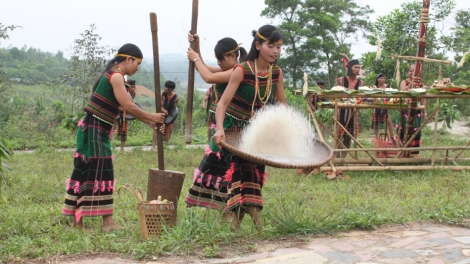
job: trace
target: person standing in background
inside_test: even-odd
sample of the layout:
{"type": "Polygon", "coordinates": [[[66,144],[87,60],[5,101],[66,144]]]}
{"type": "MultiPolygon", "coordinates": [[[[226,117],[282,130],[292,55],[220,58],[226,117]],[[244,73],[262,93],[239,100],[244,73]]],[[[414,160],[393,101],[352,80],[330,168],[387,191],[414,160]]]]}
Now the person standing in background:
{"type": "MultiPolygon", "coordinates": [[[[115,125],[116,129],[116,135],[117,137],[121,142],[120,150],[123,151],[127,140],[128,132],[128,121],[126,118],[126,113],[123,109],[122,107],[118,107],[119,111],[119,113],[116,119],[115,125]]],[[[137,81],[129,79],[125,84],[126,88],[132,99],[133,101],[136,95],[135,90],[135,82],[137,81]]]]}

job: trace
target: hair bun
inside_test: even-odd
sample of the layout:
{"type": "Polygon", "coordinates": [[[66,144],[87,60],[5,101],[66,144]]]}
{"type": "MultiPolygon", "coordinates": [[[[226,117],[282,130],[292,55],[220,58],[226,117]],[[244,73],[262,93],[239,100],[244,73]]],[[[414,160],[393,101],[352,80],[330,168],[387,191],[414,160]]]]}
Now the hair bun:
{"type": "Polygon", "coordinates": [[[251,34],[252,32],[252,37],[255,37],[256,35],[257,30],[256,32],[256,30],[252,30],[251,34]]]}

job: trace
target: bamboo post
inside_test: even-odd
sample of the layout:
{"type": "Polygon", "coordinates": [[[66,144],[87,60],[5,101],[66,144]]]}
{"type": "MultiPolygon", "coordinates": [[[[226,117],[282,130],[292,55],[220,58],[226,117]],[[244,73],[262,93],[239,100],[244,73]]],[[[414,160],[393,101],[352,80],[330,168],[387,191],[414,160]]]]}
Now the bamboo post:
{"type": "MultiPolygon", "coordinates": [[[[308,106],[308,110],[310,114],[309,116],[311,115],[314,122],[316,128],[318,132],[319,137],[321,141],[321,142],[326,143],[322,134],[320,126],[318,122],[317,123],[317,118],[315,116],[313,111],[308,106]]],[[[334,166],[334,163],[331,159],[329,162],[331,169],[333,172],[333,174],[336,174],[336,170],[334,166]]]]}
{"type": "Polygon", "coordinates": [[[449,150],[446,150],[446,158],[444,164],[447,165],[448,164],[449,150]]]}
{"type": "MultiPolygon", "coordinates": [[[[337,139],[337,135],[339,131],[338,132],[337,124],[338,123],[334,122],[333,129],[333,143],[334,149],[337,149],[338,147],[338,141],[340,141],[341,140],[337,139]]],[[[334,107],[334,112],[333,116],[336,118],[340,117],[339,116],[338,112],[338,108],[337,101],[339,99],[335,99],[334,102],[335,102],[334,107]]],[[[335,156],[335,154],[333,157],[334,160],[335,156]]]]}
{"type": "MultiPolygon", "coordinates": [[[[393,151],[406,151],[415,150],[419,151],[424,150],[435,150],[444,151],[442,150],[452,151],[465,149],[466,150],[470,150],[470,146],[440,146],[432,147],[434,146],[431,146],[427,147],[412,147],[414,148],[409,147],[389,148],[363,148],[359,150],[364,151],[384,151],[388,150],[393,151]]],[[[336,151],[341,152],[348,152],[355,151],[352,149],[339,149],[336,151]]]]}
{"type": "MultiPolygon", "coordinates": [[[[343,130],[346,133],[350,136],[353,141],[357,143],[360,148],[365,148],[349,133],[350,132],[346,130],[344,126],[335,119],[334,119],[343,130]]],[[[372,155],[367,151],[364,152],[368,155],[373,159],[379,164],[382,166],[384,165],[379,161],[372,155]]]]}
{"type": "MultiPolygon", "coordinates": [[[[466,149],[462,149],[455,157],[455,158],[459,158],[459,157],[465,150],[466,149]]],[[[470,146],[470,140],[465,146],[465,147],[470,146]]]]}
{"type": "MultiPolygon", "coordinates": [[[[404,145],[403,147],[405,148],[409,146],[414,138],[415,138],[425,125],[427,125],[430,119],[426,119],[428,120],[424,120],[423,124],[415,131],[414,132],[408,140],[404,145]]],[[[434,115],[437,110],[437,109],[438,108],[434,109],[430,116],[434,115]]],[[[397,158],[398,156],[399,158],[403,151],[401,151],[397,154],[397,158]]],[[[418,150],[418,148],[413,148],[413,150],[418,150]]]]}
{"type": "MultiPolygon", "coordinates": [[[[189,64],[188,75],[187,98],[186,126],[185,133],[185,139],[187,144],[191,144],[192,124],[192,117],[193,105],[194,91],[195,67],[194,63],[190,62],[189,64]]],[[[198,0],[193,0],[192,7],[191,33],[192,34],[197,34],[198,7],[198,0]]],[[[194,48],[194,42],[191,43],[191,48],[194,48]]]]}
{"type": "MultiPolygon", "coordinates": [[[[160,77],[159,58],[158,35],[157,33],[158,29],[157,21],[157,17],[155,13],[151,12],[150,15],[151,28],[153,48],[154,66],[154,84],[155,96],[156,112],[161,112],[161,94],[160,77]]],[[[160,170],[164,170],[164,164],[163,141],[163,135],[159,131],[161,126],[158,126],[158,131],[154,132],[154,136],[156,133],[158,156],[158,167],[160,170]]]]}
{"type": "Polygon", "coordinates": [[[428,62],[438,63],[451,65],[453,63],[450,61],[446,60],[442,60],[426,58],[422,57],[414,56],[406,56],[394,54],[392,54],[389,56],[395,59],[413,60],[417,60],[421,61],[428,62]]]}
{"type": "MultiPolygon", "coordinates": [[[[320,124],[318,125],[323,125],[324,128],[325,126],[326,132],[330,132],[328,133],[332,134],[333,139],[333,143],[336,139],[338,142],[338,147],[337,145],[336,147],[334,142],[333,145],[334,151],[338,151],[339,149],[339,145],[341,145],[342,149],[346,149],[346,147],[336,136],[334,132],[333,132],[320,121],[317,118],[316,121],[320,124]]],[[[348,152],[349,155],[353,158],[354,158],[354,156],[348,152]]],[[[335,122],[332,123],[334,123],[333,127],[333,131],[335,128],[335,122]]]]}
{"type": "MultiPolygon", "coordinates": [[[[422,0],[422,6],[421,15],[419,27],[418,44],[416,63],[412,81],[412,88],[421,87],[422,83],[422,72],[425,52],[427,33],[427,29],[429,16],[429,12],[430,0],[422,0]]],[[[415,121],[411,114],[416,112],[415,109],[418,101],[416,97],[412,97],[411,101],[408,108],[408,115],[406,128],[404,138],[405,141],[409,141],[410,136],[410,132],[414,129],[414,125],[415,121]]],[[[416,133],[412,134],[416,136],[416,133]]]]}
{"type": "Polygon", "coordinates": [[[399,124],[397,134],[397,139],[399,146],[403,146],[403,144],[401,136],[401,132],[403,128],[402,126],[403,122],[402,117],[403,119],[402,110],[403,112],[402,106],[403,102],[403,98],[400,98],[399,111],[399,124]]]}
{"type": "MultiPolygon", "coordinates": [[[[344,127],[348,127],[348,126],[351,121],[351,120],[356,119],[355,122],[358,122],[358,116],[355,116],[356,105],[355,103],[352,111],[351,114],[346,122],[345,126],[343,127],[339,121],[337,121],[340,126],[344,129],[344,127]],[[354,119],[353,117],[354,115],[354,119]]],[[[338,140],[339,144],[337,145],[341,144],[342,148],[347,148],[343,142],[342,141],[343,137],[344,139],[344,133],[341,135],[339,135],[338,140]]],[[[335,106],[338,106],[338,109],[344,109],[343,107],[339,107],[342,105],[336,101],[335,106]]],[[[348,153],[354,158],[357,158],[357,153],[351,154],[352,153],[348,153]]],[[[354,146],[353,144],[353,149],[356,145],[356,142],[354,141],[353,140],[354,146]]],[[[339,113],[337,117],[341,116],[340,115],[339,113]]],[[[354,125],[354,129],[355,131],[355,127],[354,125]]],[[[351,146],[350,144],[349,149],[351,146]]],[[[347,134],[350,135],[350,133],[347,134]]],[[[339,134],[339,131],[338,132],[339,134]]]]}
{"type": "MultiPolygon", "coordinates": [[[[431,170],[435,170],[437,169],[449,171],[455,171],[470,170],[470,166],[428,166],[424,165],[422,166],[366,166],[337,166],[336,168],[337,170],[346,171],[412,171],[431,170]]],[[[329,167],[320,167],[320,172],[326,172],[330,171],[329,167]]]]}
{"type": "MultiPolygon", "coordinates": [[[[385,165],[392,164],[406,164],[427,163],[431,163],[433,158],[376,158],[385,165]]],[[[345,165],[355,164],[370,165],[374,161],[370,158],[350,159],[344,158],[336,158],[334,165],[347,164],[345,165]]],[[[435,158],[435,162],[455,161],[458,162],[466,162],[470,161],[470,158],[461,158],[457,159],[453,158],[449,159],[445,158],[435,158]]]]}
{"type": "MultiPolygon", "coordinates": [[[[362,104],[358,105],[343,103],[338,103],[338,107],[342,109],[352,109],[356,108],[357,110],[362,109],[367,109],[384,108],[384,104],[362,104]]],[[[387,105],[386,109],[400,109],[400,106],[398,105],[387,105]]],[[[328,105],[323,105],[318,108],[326,109],[330,109],[335,107],[332,105],[330,105],[326,104],[328,105]]],[[[425,109],[424,106],[417,106],[416,109],[421,110],[425,109]]]]}
{"type": "MultiPolygon", "coordinates": [[[[437,147],[437,135],[438,117],[438,112],[437,110],[434,116],[434,147],[437,147]]],[[[432,161],[431,165],[434,166],[435,164],[435,160],[436,150],[434,150],[432,154],[432,161]]],[[[439,102],[439,98],[437,98],[436,101],[436,109],[439,109],[440,107],[439,102]]]]}
{"type": "MultiPolygon", "coordinates": [[[[359,111],[357,109],[357,103],[355,103],[355,107],[353,108],[353,112],[351,116],[351,117],[354,116],[354,121],[355,119],[354,126],[354,131],[356,131],[356,128],[359,121],[359,111]]],[[[353,147],[355,149],[357,148],[357,144],[355,140],[354,142],[353,147]]],[[[358,159],[357,158],[357,151],[354,151],[354,158],[358,159]]],[[[355,135],[356,137],[359,135],[355,135]]]]}
{"type": "MultiPolygon", "coordinates": [[[[337,145],[338,146],[334,147],[334,151],[339,151],[343,149],[348,149],[348,150],[350,149],[345,146],[347,145],[343,145],[345,144],[339,139],[342,139],[334,135],[333,138],[337,141],[337,145]]],[[[355,157],[350,153],[348,152],[349,155],[353,158],[355,157]]],[[[328,128],[327,130],[329,131],[328,128]]]]}

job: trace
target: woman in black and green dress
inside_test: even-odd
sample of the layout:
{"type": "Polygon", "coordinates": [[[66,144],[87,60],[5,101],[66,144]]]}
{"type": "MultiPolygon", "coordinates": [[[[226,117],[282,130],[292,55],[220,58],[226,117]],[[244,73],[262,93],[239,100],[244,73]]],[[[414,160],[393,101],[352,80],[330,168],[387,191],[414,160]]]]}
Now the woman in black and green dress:
{"type": "MultiPolygon", "coordinates": [[[[199,166],[194,172],[193,184],[189,190],[185,200],[188,207],[198,206],[210,208],[222,211],[225,209],[227,198],[227,182],[223,180],[225,174],[227,169],[227,165],[224,154],[218,146],[211,139],[205,149],[205,154],[199,166]]],[[[218,100],[222,95],[227,85],[233,70],[238,64],[239,60],[243,60],[246,56],[246,51],[238,45],[236,41],[230,38],[225,38],[218,41],[214,49],[219,68],[207,66],[202,61],[199,53],[190,48],[188,51],[188,59],[194,63],[197,69],[204,80],[209,83],[215,83],[211,91],[211,102],[208,112],[208,119],[211,124],[210,128],[213,134],[215,131],[215,111],[217,106],[218,100]]],[[[198,41],[197,35],[190,35],[189,41],[198,41]]]]}
{"type": "MultiPolygon", "coordinates": [[[[390,117],[389,113],[387,109],[378,108],[374,108],[373,110],[372,117],[372,126],[371,126],[374,130],[375,138],[378,139],[379,137],[379,126],[383,124],[385,124],[386,128],[387,128],[389,133],[390,133],[389,138],[393,140],[394,140],[393,129],[393,125],[390,119],[390,117]]],[[[382,73],[381,73],[377,75],[375,83],[376,84],[371,87],[384,90],[385,88],[389,88],[389,86],[386,82],[386,78],[384,74],[382,73]]]]}
{"type": "MultiPolygon", "coordinates": [[[[399,132],[400,139],[402,144],[406,144],[405,139],[406,131],[410,137],[414,134],[421,125],[423,116],[422,115],[424,112],[424,118],[427,119],[426,103],[426,99],[423,98],[418,101],[424,107],[424,111],[413,109],[407,110],[403,110],[400,114],[400,120],[398,128],[399,132]],[[407,126],[408,118],[410,121],[411,126],[407,126]]],[[[409,66],[407,74],[408,74],[408,79],[403,80],[400,84],[400,91],[410,91],[413,87],[413,77],[416,66],[417,65],[413,64],[409,66]]],[[[418,132],[415,138],[411,142],[410,147],[421,147],[421,132],[418,132]]],[[[419,151],[412,151],[408,153],[405,153],[405,157],[419,157],[419,151]]],[[[418,102],[414,101],[414,102],[410,99],[406,99],[406,104],[416,104],[415,107],[417,106],[418,102]]]]}
{"type": "MultiPolygon", "coordinates": [[[[274,26],[264,25],[257,31],[251,32],[254,38],[246,61],[236,67],[224,92],[218,102],[215,115],[216,119],[216,132],[213,137],[215,144],[219,144],[221,140],[225,140],[225,131],[239,130],[247,126],[255,111],[261,109],[264,105],[276,102],[285,103],[286,101],[284,92],[282,71],[279,66],[274,64],[280,53],[282,42],[282,35],[274,26]]],[[[262,229],[262,222],[259,214],[264,204],[261,191],[266,179],[265,166],[245,160],[223,149],[229,168],[224,178],[229,182],[227,208],[232,217],[232,230],[239,229],[239,224],[245,212],[250,215],[257,229],[262,229]]]]}
{"type": "Polygon", "coordinates": [[[137,71],[143,57],[141,50],[135,44],[124,44],[115,56],[109,63],[104,73],[95,84],[92,95],[84,110],[86,114],[85,118],[78,123],[77,132],[77,146],[74,158],[74,167],[71,177],[66,182],[66,196],[64,205],[61,214],[73,217],[73,227],[83,228],[83,217],[92,217],[103,216],[102,230],[107,232],[113,229],[122,229],[113,219],[113,193],[115,189],[116,182],[113,169],[113,156],[110,143],[110,137],[114,121],[118,113],[119,106],[139,120],[148,124],[155,129],[157,123],[163,123],[165,117],[163,113],[148,113],[136,106],[125,87],[124,75],[131,76],[137,71]]]}

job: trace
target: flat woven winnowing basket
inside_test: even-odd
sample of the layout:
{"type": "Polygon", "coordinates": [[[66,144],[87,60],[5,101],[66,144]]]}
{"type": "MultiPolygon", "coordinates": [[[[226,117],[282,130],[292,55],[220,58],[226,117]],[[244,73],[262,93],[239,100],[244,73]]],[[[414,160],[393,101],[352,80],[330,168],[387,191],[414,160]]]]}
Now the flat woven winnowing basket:
{"type": "Polygon", "coordinates": [[[225,131],[225,140],[220,142],[222,146],[235,155],[240,157],[244,159],[255,163],[273,167],[281,168],[298,169],[310,169],[319,167],[323,165],[329,161],[333,158],[333,150],[326,144],[317,139],[314,139],[315,143],[313,144],[315,149],[313,152],[315,156],[311,158],[312,162],[306,164],[288,163],[283,163],[276,160],[272,160],[268,157],[256,156],[249,153],[243,151],[239,149],[239,145],[241,137],[241,131],[225,131]]]}

